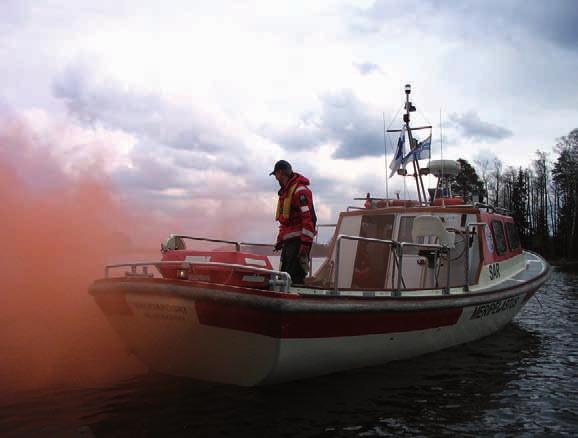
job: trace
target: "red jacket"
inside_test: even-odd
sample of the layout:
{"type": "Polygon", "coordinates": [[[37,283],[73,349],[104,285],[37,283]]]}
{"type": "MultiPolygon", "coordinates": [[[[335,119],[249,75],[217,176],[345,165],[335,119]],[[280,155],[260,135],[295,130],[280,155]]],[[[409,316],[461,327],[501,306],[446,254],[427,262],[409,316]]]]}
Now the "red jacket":
{"type": "Polygon", "coordinates": [[[313,204],[312,192],[308,187],[310,183],[308,179],[300,174],[294,173],[290,180],[278,191],[279,197],[276,219],[280,224],[277,242],[295,238],[299,238],[303,244],[312,244],[316,232],[315,228],[317,220],[313,204]]]}

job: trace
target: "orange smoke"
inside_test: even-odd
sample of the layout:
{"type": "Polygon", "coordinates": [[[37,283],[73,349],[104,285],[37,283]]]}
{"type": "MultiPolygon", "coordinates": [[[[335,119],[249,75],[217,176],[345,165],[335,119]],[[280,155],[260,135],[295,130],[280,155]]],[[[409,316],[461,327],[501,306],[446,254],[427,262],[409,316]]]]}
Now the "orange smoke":
{"type": "MultiPolygon", "coordinates": [[[[199,215],[199,208],[184,209],[178,214],[152,215],[147,206],[137,207],[117,200],[122,198],[108,181],[101,167],[113,149],[99,140],[98,153],[83,157],[86,162],[74,162],[75,177],[64,171],[61,161],[51,155],[54,139],[68,138],[70,133],[58,133],[67,126],[54,125],[44,138],[29,121],[14,115],[8,117],[0,113],[0,241],[3,247],[0,257],[0,390],[32,388],[53,384],[83,386],[130,376],[145,371],[144,367],[128,353],[86,290],[92,281],[102,277],[104,264],[137,259],[156,260],[160,259],[159,242],[171,232],[181,232],[233,239],[249,229],[263,230],[268,223],[274,230],[274,225],[266,203],[252,204],[237,200],[232,209],[230,200],[222,211],[215,208],[199,215]]],[[[223,203],[223,199],[210,199],[216,204],[223,203]]]]}
{"type": "MultiPolygon", "coordinates": [[[[115,202],[110,186],[93,171],[90,178],[67,177],[45,147],[38,147],[38,139],[31,137],[23,121],[0,122],[0,241],[3,246],[0,258],[0,386],[2,390],[31,388],[52,384],[90,385],[103,381],[131,375],[143,371],[142,365],[128,355],[87,292],[87,288],[91,281],[102,276],[102,268],[111,256],[130,250],[130,239],[124,233],[134,229],[134,219],[115,202]]],[[[156,238],[151,242],[135,242],[140,248],[158,244],[156,238]]]]}

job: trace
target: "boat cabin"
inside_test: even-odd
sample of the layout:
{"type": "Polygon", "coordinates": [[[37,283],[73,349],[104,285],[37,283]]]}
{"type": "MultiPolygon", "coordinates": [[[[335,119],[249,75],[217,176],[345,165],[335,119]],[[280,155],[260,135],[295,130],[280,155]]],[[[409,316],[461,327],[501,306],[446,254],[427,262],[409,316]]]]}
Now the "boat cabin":
{"type": "MultiPolygon", "coordinates": [[[[381,290],[388,289],[430,289],[463,287],[467,289],[479,282],[483,266],[493,263],[507,261],[522,253],[520,242],[516,227],[511,217],[493,212],[491,208],[481,209],[472,205],[454,205],[450,207],[395,207],[373,208],[345,212],[341,214],[329,248],[329,255],[321,266],[307,282],[308,286],[324,288],[381,290]]],[[[497,279],[497,274],[493,272],[491,280],[497,279]]]]}

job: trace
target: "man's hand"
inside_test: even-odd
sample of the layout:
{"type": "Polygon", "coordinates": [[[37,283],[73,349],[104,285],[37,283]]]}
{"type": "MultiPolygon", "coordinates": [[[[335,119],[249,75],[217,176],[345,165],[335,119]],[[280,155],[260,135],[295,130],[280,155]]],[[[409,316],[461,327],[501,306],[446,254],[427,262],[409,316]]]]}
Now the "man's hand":
{"type": "Polygon", "coordinates": [[[282,241],[278,241],[274,246],[274,252],[277,252],[281,250],[283,246],[283,242],[282,241]]]}

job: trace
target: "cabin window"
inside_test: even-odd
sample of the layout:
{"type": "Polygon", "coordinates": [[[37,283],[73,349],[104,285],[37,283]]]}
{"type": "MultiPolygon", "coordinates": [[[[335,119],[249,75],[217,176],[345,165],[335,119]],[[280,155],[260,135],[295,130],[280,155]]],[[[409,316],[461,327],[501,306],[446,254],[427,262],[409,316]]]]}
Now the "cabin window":
{"type": "Polygon", "coordinates": [[[496,253],[499,255],[503,255],[507,251],[506,240],[503,225],[501,221],[495,220],[492,223],[492,228],[496,244],[496,253]]]}
{"type": "MultiPolygon", "coordinates": [[[[383,288],[385,285],[387,265],[389,260],[390,247],[386,244],[376,242],[358,241],[351,288],[383,288]]],[[[360,237],[365,237],[386,240],[391,240],[393,227],[394,215],[372,215],[363,217],[361,222],[360,237]]]]}
{"type": "Polygon", "coordinates": [[[520,240],[517,227],[514,223],[508,222],[506,224],[508,239],[510,250],[514,251],[520,248],[520,240]]]}

